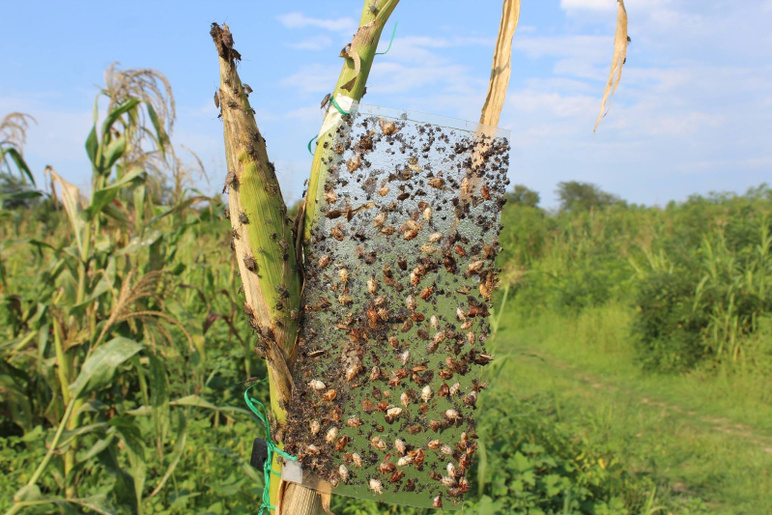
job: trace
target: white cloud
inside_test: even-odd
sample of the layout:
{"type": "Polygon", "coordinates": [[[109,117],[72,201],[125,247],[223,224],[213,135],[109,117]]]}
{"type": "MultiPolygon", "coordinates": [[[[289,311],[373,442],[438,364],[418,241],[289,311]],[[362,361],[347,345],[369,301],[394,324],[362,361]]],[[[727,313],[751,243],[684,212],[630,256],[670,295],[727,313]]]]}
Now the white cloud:
{"type": "Polygon", "coordinates": [[[321,50],[329,47],[333,44],[331,38],[325,35],[321,35],[315,37],[307,38],[296,43],[288,43],[289,47],[301,50],[321,50]]]}
{"type": "Polygon", "coordinates": [[[606,80],[613,52],[613,38],[611,34],[603,36],[577,34],[578,35],[534,36],[515,37],[513,45],[516,57],[515,68],[528,66],[531,64],[522,62],[522,58],[518,59],[517,54],[525,55],[529,60],[542,60],[551,58],[553,74],[560,76],[594,80],[606,80]]]}
{"type": "Polygon", "coordinates": [[[306,122],[310,122],[314,121],[321,123],[324,113],[319,105],[314,106],[306,106],[297,108],[286,112],[285,118],[299,120],[306,122]]]}
{"type": "Polygon", "coordinates": [[[334,19],[328,19],[308,17],[299,12],[293,12],[278,16],[277,18],[286,28],[300,28],[313,27],[320,28],[334,32],[345,32],[353,34],[357,29],[357,23],[353,18],[345,17],[334,19]]]}
{"type": "Polygon", "coordinates": [[[524,89],[528,90],[545,91],[569,91],[578,94],[582,94],[592,96],[600,96],[601,91],[595,83],[591,84],[586,81],[577,78],[559,77],[548,77],[546,78],[530,78],[524,79],[524,89]]]}
{"type": "MultiPolygon", "coordinates": [[[[88,186],[91,174],[91,166],[88,160],[84,145],[93,123],[91,108],[79,109],[53,109],[54,102],[61,103],[62,99],[60,94],[43,92],[30,96],[17,96],[0,98],[0,113],[15,111],[27,113],[35,117],[37,123],[33,123],[28,127],[24,156],[37,181],[42,180],[42,173],[46,165],[50,165],[67,179],[79,186],[88,186]]],[[[85,106],[94,100],[77,103],[85,106]]]]}
{"type": "MultiPolygon", "coordinates": [[[[408,35],[396,38],[389,53],[372,68],[368,81],[369,95],[364,102],[385,102],[389,105],[398,105],[403,108],[434,112],[448,116],[477,119],[487,86],[487,76],[474,77],[469,66],[456,64],[456,48],[483,45],[493,47],[495,42],[492,38],[468,37],[462,36],[450,38],[408,35]]],[[[282,83],[307,93],[326,93],[335,82],[340,68],[313,65],[302,67],[294,74],[284,79],[282,83]]],[[[303,118],[318,116],[318,109],[314,107],[297,111],[296,116],[303,118]]],[[[382,40],[381,49],[385,51],[386,43],[382,40]]]]}
{"type": "Polygon", "coordinates": [[[471,94],[477,91],[481,84],[487,84],[486,80],[474,78],[470,75],[467,66],[450,64],[444,65],[433,65],[427,62],[422,66],[410,66],[398,63],[388,62],[380,64],[372,70],[370,82],[373,90],[386,94],[401,93],[408,93],[430,98],[437,93],[450,93],[471,94]]]}
{"type": "MultiPolygon", "coordinates": [[[[495,44],[495,39],[489,38],[467,37],[448,38],[424,36],[404,36],[395,38],[393,45],[387,56],[390,61],[409,62],[419,64],[447,62],[448,58],[437,53],[435,49],[448,49],[481,45],[493,48],[495,44]]],[[[385,50],[387,44],[383,40],[380,47],[385,50]]],[[[450,54],[451,50],[446,50],[443,54],[450,54]]]]}
{"type": "Polygon", "coordinates": [[[762,169],[762,171],[766,171],[772,168],[772,156],[762,156],[757,158],[739,159],[724,159],[718,160],[696,161],[680,165],[677,169],[681,172],[686,173],[700,173],[749,168],[750,169],[762,169]]]}
{"type": "Polygon", "coordinates": [[[570,10],[574,9],[581,10],[614,10],[617,6],[617,0],[561,0],[560,7],[565,10],[570,10]]]}
{"type": "Polygon", "coordinates": [[[334,86],[339,74],[340,68],[336,66],[326,66],[318,64],[304,65],[295,73],[282,80],[282,84],[294,87],[302,92],[309,93],[322,93],[319,99],[321,103],[323,95],[331,90],[334,86]]]}
{"type": "Polygon", "coordinates": [[[604,36],[586,35],[534,36],[515,37],[513,43],[513,49],[522,52],[529,58],[556,57],[574,57],[589,62],[610,61],[613,49],[613,33],[604,36]]]}
{"type": "Polygon", "coordinates": [[[400,45],[411,47],[445,48],[454,45],[449,39],[439,37],[421,36],[405,36],[398,39],[400,45]]]}
{"type": "Polygon", "coordinates": [[[581,117],[588,119],[597,114],[599,107],[598,99],[590,96],[563,94],[556,92],[551,92],[535,90],[510,91],[507,102],[511,109],[522,112],[540,113],[544,117],[571,118],[581,117]]]}
{"type": "Polygon", "coordinates": [[[540,69],[549,68],[560,77],[515,79],[502,115],[502,126],[513,128],[511,179],[541,191],[545,206],[555,202],[550,190],[561,180],[591,181],[633,202],[657,202],[715,190],[744,190],[765,180],[772,164],[768,144],[768,121],[772,113],[772,67],[762,50],[771,39],[767,28],[770,15],[748,5],[725,2],[709,8],[690,0],[627,0],[633,43],[614,104],[595,135],[592,131],[610,61],[614,15],[591,9],[596,2],[563,0],[561,5],[572,18],[572,33],[546,37],[537,33],[515,36],[515,52],[528,57],[540,69]]]}

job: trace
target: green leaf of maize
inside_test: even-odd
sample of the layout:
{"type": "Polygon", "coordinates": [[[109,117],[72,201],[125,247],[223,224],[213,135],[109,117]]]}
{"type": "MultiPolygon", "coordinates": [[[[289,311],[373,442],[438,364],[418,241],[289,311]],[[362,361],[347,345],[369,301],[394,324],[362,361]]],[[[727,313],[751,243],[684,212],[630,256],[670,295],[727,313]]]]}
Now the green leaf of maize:
{"type": "Polygon", "coordinates": [[[80,373],[74,382],[69,385],[70,395],[76,398],[80,397],[88,393],[99,389],[110,383],[118,366],[140,351],[144,347],[133,340],[123,337],[117,337],[97,348],[85,362],[80,373]]]}

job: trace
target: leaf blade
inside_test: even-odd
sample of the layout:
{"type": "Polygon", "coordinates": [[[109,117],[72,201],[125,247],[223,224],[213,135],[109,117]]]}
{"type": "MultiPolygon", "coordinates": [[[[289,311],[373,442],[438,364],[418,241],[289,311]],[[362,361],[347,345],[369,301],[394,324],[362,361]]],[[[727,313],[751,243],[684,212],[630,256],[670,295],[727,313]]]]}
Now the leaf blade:
{"type": "Polygon", "coordinates": [[[84,363],[78,376],[69,386],[71,396],[76,398],[101,388],[110,382],[117,368],[135,354],[142,350],[143,346],[133,340],[123,337],[116,337],[96,349],[84,363]]]}
{"type": "Polygon", "coordinates": [[[600,112],[593,130],[594,133],[599,126],[601,119],[607,114],[606,105],[608,100],[610,110],[614,93],[621,79],[622,69],[626,61],[627,44],[629,40],[627,31],[628,19],[623,0],[618,0],[619,4],[618,8],[616,29],[614,41],[614,50],[610,72],[604,91],[601,104],[600,112]]]}

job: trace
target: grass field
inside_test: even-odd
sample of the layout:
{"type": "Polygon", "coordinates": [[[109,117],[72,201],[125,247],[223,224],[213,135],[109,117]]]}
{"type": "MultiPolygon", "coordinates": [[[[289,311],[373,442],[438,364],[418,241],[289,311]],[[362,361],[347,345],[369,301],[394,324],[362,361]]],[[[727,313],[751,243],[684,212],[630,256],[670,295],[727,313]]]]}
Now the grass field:
{"type": "Polygon", "coordinates": [[[506,312],[494,345],[498,357],[507,357],[503,372],[497,378],[495,388],[512,392],[519,398],[543,397],[548,391],[548,404],[556,422],[597,444],[613,448],[615,464],[633,473],[646,473],[660,486],[656,498],[683,513],[772,513],[772,409],[769,402],[769,381],[750,373],[727,372],[707,375],[698,371],[678,376],[644,374],[635,366],[628,328],[630,309],[622,306],[609,305],[589,310],[574,318],[545,314],[535,319],[523,319],[514,312],[506,312]]]}

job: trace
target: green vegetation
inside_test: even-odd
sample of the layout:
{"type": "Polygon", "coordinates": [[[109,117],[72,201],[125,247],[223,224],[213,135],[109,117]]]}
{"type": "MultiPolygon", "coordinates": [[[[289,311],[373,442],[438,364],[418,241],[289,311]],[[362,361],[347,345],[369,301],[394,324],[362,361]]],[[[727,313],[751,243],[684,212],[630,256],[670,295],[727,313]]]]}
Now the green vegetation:
{"type": "Polygon", "coordinates": [[[679,372],[734,362],[738,367],[762,369],[767,363],[771,348],[753,335],[771,323],[772,293],[768,285],[772,277],[772,217],[772,191],[765,184],[742,195],[694,196],[682,204],[671,203],[665,209],[630,206],[591,186],[567,189],[593,193],[578,197],[566,193],[566,182],[558,187],[562,208],[554,217],[536,207],[519,203],[504,211],[501,264],[512,271],[516,293],[511,300],[520,313],[535,316],[546,310],[567,316],[610,303],[626,305],[632,309],[630,335],[637,351],[636,358],[646,369],[664,372],[679,372]]]}
{"type": "Polygon", "coordinates": [[[606,208],[622,202],[617,196],[603,191],[594,184],[575,181],[566,181],[558,183],[556,192],[559,198],[561,211],[585,211],[593,209],[597,210],[606,208]]]}
{"type": "Polygon", "coordinates": [[[42,195],[36,190],[34,178],[23,157],[22,150],[26,140],[26,133],[30,120],[35,121],[31,116],[21,113],[11,113],[0,119],[0,209],[5,208],[11,209],[23,206],[28,206],[42,195]]]}
{"type": "MultiPolygon", "coordinates": [[[[201,195],[188,186],[191,171],[176,154],[170,138],[176,112],[170,86],[163,76],[151,70],[108,70],[105,88],[95,103],[93,128],[84,142],[92,170],[89,199],[50,167],[45,170],[52,191],[43,195],[21,153],[30,116],[12,112],[0,124],[0,397],[0,470],[7,480],[0,484],[0,507],[8,512],[115,513],[189,512],[234,513],[271,509],[289,513],[318,513],[329,497],[298,485],[274,482],[266,496],[258,473],[243,460],[258,420],[240,405],[243,388],[268,374],[269,391],[254,392],[264,403],[270,391],[273,433],[281,446],[291,400],[294,348],[302,314],[302,255],[309,256],[314,221],[328,193],[325,189],[334,147],[328,144],[349,105],[361,99],[383,27],[399,0],[366,0],[358,32],[340,53],[345,63],[332,95],[312,165],[307,198],[292,224],[247,97],[249,90],[236,75],[237,52],[227,25],[211,25],[220,60],[221,88],[214,96],[223,120],[228,173],[225,179],[231,228],[220,218],[221,200],[201,195]]],[[[623,467],[607,475],[603,447],[574,439],[569,430],[556,425],[540,400],[513,397],[496,386],[490,397],[497,404],[481,417],[483,459],[478,467],[478,493],[466,505],[482,513],[517,510],[572,511],[626,511],[650,508],[657,494],[645,479],[628,480],[623,467]],[[510,431],[493,430],[505,420],[510,431]]],[[[520,0],[505,0],[481,125],[496,127],[509,81],[511,39],[519,18],[520,0]]],[[[612,64],[598,122],[619,81],[628,43],[626,10],[619,0],[612,64]]],[[[463,209],[470,207],[479,185],[480,196],[492,200],[476,175],[474,162],[460,190],[463,209]]],[[[617,204],[616,199],[589,195],[580,187],[569,209],[577,212],[589,203],[617,204]]],[[[468,490],[449,462],[443,484],[453,497],[468,490]]],[[[341,511],[384,511],[372,503],[334,499],[341,511]]],[[[524,207],[536,209],[538,194],[518,189],[513,194],[524,207]]],[[[269,458],[264,473],[266,482],[282,463],[269,458]]],[[[465,456],[471,456],[476,435],[464,435],[465,456]]],[[[472,160],[486,160],[488,152],[479,143],[472,160]]],[[[447,423],[460,421],[457,410],[443,411],[447,423]]],[[[468,469],[458,444],[454,456],[468,469]]],[[[447,440],[439,449],[445,454],[454,453],[447,440]]],[[[467,334],[468,346],[480,341],[474,333],[467,334]]],[[[442,187],[442,177],[431,178],[432,187],[442,187]]],[[[484,258],[491,261],[495,254],[485,245],[484,258]]],[[[480,273],[480,259],[466,271],[480,273]]],[[[485,311],[474,304],[470,319],[485,311]]],[[[448,255],[447,273],[457,265],[448,255]]],[[[468,316],[456,306],[460,323],[468,316]]],[[[504,300],[514,283],[507,281],[504,300]]],[[[423,456],[413,463],[421,470],[423,456]]]]}
{"type": "Polygon", "coordinates": [[[237,313],[236,275],[229,259],[226,225],[207,208],[190,207],[202,199],[183,186],[190,178],[188,169],[176,158],[169,136],[173,120],[173,104],[163,78],[146,70],[117,71],[102,94],[108,97],[109,109],[102,117],[95,109],[94,126],[85,143],[93,167],[91,199],[85,202],[77,189],[48,168],[58,193],[32,206],[0,211],[0,348],[1,470],[5,478],[0,487],[0,505],[12,514],[21,510],[49,512],[54,509],[69,513],[87,509],[102,513],[118,512],[135,513],[177,507],[184,511],[221,503],[238,504],[240,497],[223,494],[228,482],[244,486],[251,503],[260,489],[246,474],[235,474],[238,457],[246,455],[246,442],[237,438],[252,432],[239,402],[241,381],[264,370],[251,349],[245,320],[237,313]],[[205,252],[177,252],[195,247],[205,252]]]}
{"type": "MultiPolygon", "coordinates": [[[[696,196],[662,209],[629,205],[589,184],[570,191],[594,192],[552,214],[537,207],[538,193],[516,185],[503,214],[501,266],[504,270],[493,325],[498,330],[491,344],[498,360],[489,375],[490,389],[482,398],[477,492],[466,503],[468,513],[768,513],[772,508],[772,414],[769,374],[772,357],[771,299],[765,285],[772,272],[768,255],[772,191],[764,185],[743,195],[696,196]]],[[[340,513],[379,513],[376,505],[339,499],[340,513]]]]}
{"type": "MultiPolygon", "coordinates": [[[[561,210],[554,214],[538,208],[538,193],[516,186],[503,215],[501,278],[491,346],[498,358],[487,372],[488,390],[480,396],[480,449],[465,507],[467,513],[764,513],[772,511],[772,415],[769,370],[772,363],[772,258],[772,190],[763,185],[743,195],[710,195],[656,209],[629,205],[589,184],[560,184],[561,210]]],[[[171,141],[173,107],[162,79],[147,71],[116,72],[107,89],[108,111],[95,114],[94,130],[83,138],[93,166],[92,197],[85,201],[75,188],[49,169],[57,194],[40,196],[24,163],[18,139],[3,139],[2,198],[0,213],[0,412],[0,509],[13,513],[145,513],[252,513],[260,503],[263,479],[245,460],[261,425],[243,405],[244,380],[266,375],[264,364],[252,350],[254,337],[240,306],[238,266],[229,248],[230,232],[219,198],[205,199],[188,187],[191,172],[176,156],[171,141]]],[[[333,497],[335,513],[416,513],[424,511],[333,497]]],[[[266,402],[267,388],[253,393],[266,402]]]]}
{"type": "MultiPolygon", "coordinates": [[[[531,402],[543,410],[542,422],[553,421],[533,442],[544,447],[554,432],[564,428],[574,441],[583,441],[611,472],[603,484],[613,496],[593,495],[591,499],[639,513],[658,508],[674,512],[765,513],[772,509],[772,414],[769,373],[772,362],[772,298],[766,285],[772,276],[770,221],[772,190],[764,185],[740,195],[695,196],[662,209],[627,205],[623,202],[590,204],[583,209],[566,208],[553,215],[529,205],[515,204],[504,210],[501,264],[506,271],[501,295],[507,297],[494,345],[506,371],[492,382],[494,391],[509,393],[514,403],[531,402]]],[[[602,511],[597,504],[588,511],[602,511]]]]}

